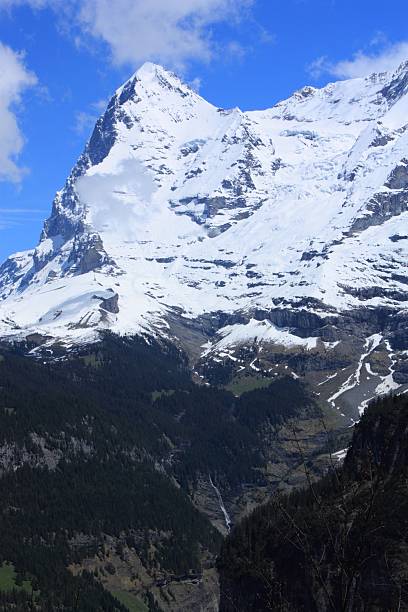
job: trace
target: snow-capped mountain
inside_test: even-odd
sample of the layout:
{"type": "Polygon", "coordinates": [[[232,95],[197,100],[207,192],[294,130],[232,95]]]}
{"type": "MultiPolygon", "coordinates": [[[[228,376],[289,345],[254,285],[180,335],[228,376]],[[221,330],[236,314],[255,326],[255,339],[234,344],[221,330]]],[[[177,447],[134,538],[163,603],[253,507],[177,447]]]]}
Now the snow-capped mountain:
{"type": "MultiPolygon", "coordinates": [[[[392,352],[399,348],[399,368],[408,347],[406,330],[408,229],[408,61],[394,72],[330,84],[321,90],[307,87],[268,110],[251,112],[215,108],[167,70],[148,62],[115,93],[63,188],[57,194],[36,250],[12,255],[0,269],[0,336],[17,339],[36,334],[44,343],[93,341],[99,330],[107,328],[119,333],[165,334],[193,347],[196,357],[222,354],[233,360],[237,347],[252,341],[292,349],[339,354],[340,347],[353,336],[361,341],[360,354],[375,344],[374,334],[381,334],[382,346],[392,352]]],[[[407,376],[400,367],[400,383],[407,376]]]]}

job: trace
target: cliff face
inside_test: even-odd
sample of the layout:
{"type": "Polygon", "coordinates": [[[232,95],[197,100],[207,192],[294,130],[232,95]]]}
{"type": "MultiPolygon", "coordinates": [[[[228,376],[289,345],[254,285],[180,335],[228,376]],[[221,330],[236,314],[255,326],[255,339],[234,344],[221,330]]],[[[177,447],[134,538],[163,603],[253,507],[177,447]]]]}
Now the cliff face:
{"type": "Polygon", "coordinates": [[[342,468],[332,470],[323,480],[287,497],[278,497],[256,511],[236,527],[224,545],[219,561],[222,612],[276,610],[317,611],[342,610],[364,611],[406,610],[408,606],[407,584],[408,568],[408,437],[408,400],[403,397],[383,399],[370,407],[356,428],[352,443],[342,468]]]}
{"type": "Polygon", "coordinates": [[[345,461],[344,468],[347,473],[360,479],[367,478],[370,470],[381,475],[385,479],[391,479],[395,476],[405,472],[408,465],[408,401],[402,397],[374,403],[367,412],[355,430],[352,446],[349,450],[345,461]]]}

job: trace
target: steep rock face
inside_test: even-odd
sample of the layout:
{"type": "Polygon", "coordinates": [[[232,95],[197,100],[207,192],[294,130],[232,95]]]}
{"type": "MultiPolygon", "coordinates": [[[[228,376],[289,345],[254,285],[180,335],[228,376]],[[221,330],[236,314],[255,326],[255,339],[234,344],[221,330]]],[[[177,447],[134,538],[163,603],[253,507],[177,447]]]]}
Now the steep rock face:
{"type": "MultiPolygon", "coordinates": [[[[407,298],[408,173],[407,62],[394,72],[330,84],[320,90],[307,87],[270,109],[254,112],[217,109],[160,66],[146,64],[117,91],[101,116],[84,151],[55,200],[37,249],[10,257],[0,269],[0,335],[19,339],[34,333],[71,344],[93,341],[101,329],[109,328],[118,333],[146,333],[172,336],[208,360],[223,350],[233,357],[235,350],[252,341],[298,351],[335,351],[351,334],[356,355],[372,335],[382,333],[382,347],[398,371],[403,354],[395,356],[389,347],[392,323],[379,322],[376,312],[387,310],[389,319],[404,320],[407,298]],[[94,295],[109,299],[113,291],[118,297],[116,307],[102,312],[94,295]]],[[[339,362],[335,353],[326,363],[339,362]]]]}

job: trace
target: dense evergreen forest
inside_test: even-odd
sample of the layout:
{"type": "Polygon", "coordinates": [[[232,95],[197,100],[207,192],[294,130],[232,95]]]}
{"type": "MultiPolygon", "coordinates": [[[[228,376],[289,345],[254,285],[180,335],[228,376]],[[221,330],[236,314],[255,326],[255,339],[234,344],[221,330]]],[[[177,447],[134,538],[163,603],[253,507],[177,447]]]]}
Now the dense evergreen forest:
{"type": "Polygon", "coordinates": [[[400,611],[408,609],[408,398],[401,396],[378,400],[369,407],[357,426],[343,468],[334,464],[325,477],[315,484],[311,478],[306,486],[287,495],[278,495],[236,526],[224,543],[218,563],[221,579],[221,611],[262,612],[272,610],[303,612],[356,611],[400,611]]]}
{"type": "MultiPolygon", "coordinates": [[[[185,357],[173,345],[131,338],[122,339],[109,334],[97,345],[69,355],[26,357],[28,346],[2,347],[0,353],[0,563],[12,564],[21,580],[31,585],[31,589],[1,591],[0,602],[4,609],[77,610],[126,610],[125,606],[103,588],[93,572],[72,573],[68,567],[103,550],[105,537],[115,537],[118,543],[135,550],[147,568],[156,568],[176,576],[192,572],[200,575],[203,556],[215,559],[222,541],[221,535],[193,504],[190,495],[197,481],[204,477],[228,488],[240,487],[242,483],[263,484],[266,458],[261,434],[267,427],[275,429],[298,414],[317,414],[318,410],[304,387],[292,378],[280,379],[266,388],[245,393],[238,398],[223,389],[193,384],[185,357]]],[[[157,604],[146,591],[148,609],[157,610],[157,604]]]]}

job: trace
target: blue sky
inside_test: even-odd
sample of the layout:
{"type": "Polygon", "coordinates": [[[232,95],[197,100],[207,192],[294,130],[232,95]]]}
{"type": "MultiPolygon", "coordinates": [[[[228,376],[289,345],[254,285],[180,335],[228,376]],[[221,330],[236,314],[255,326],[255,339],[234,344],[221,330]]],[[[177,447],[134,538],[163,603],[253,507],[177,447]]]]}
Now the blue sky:
{"type": "Polygon", "coordinates": [[[408,58],[408,8],[405,0],[159,0],[0,0],[0,260],[13,252],[35,246],[56,190],[60,188],[90,134],[92,125],[109,96],[146,60],[156,61],[176,70],[196,85],[203,96],[218,106],[248,109],[268,107],[306,84],[322,85],[334,79],[358,76],[389,68],[408,58]]]}

